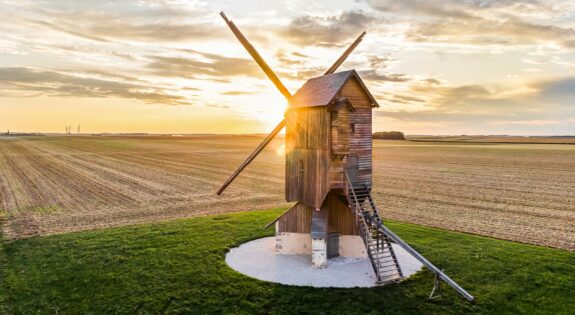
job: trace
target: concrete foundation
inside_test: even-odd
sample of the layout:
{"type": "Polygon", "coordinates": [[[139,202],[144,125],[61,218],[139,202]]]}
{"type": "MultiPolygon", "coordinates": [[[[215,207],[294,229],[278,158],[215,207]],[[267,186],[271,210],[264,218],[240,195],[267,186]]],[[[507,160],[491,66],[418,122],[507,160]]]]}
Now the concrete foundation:
{"type": "Polygon", "coordinates": [[[366,248],[360,236],[352,235],[339,235],[339,252],[340,256],[344,257],[355,258],[366,258],[368,257],[366,248]]]}
{"type": "MultiPolygon", "coordinates": [[[[275,237],[276,244],[275,249],[276,254],[291,255],[312,255],[312,240],[310,234],[300,233],[277,233],[275,237]]],[[[360,236],[350,235],[339,235],[339,254],[341,257],[356,258],[368,258],[365,246],[360,236]]]]}
{"type": "Polygon", "coordinates": [[[276,242],[275,249],[276,254],[291,255],[312,255],[311,244],[311,238],[310,234],[298,233],[277,233],[275,237],[276,242]]]}
{"type": "MultiPolygon", "coordinates": [[[[310,234],[300,233],[277,233],[275,237],[276,243],[275,250],[276,254],[285,255],[305,255],[312,256],[312,242],[310,234]]],[[[339,235],[339,255],[343,257],[356,258],[367,258],[367,252],[360,237],[356,235],[339,235]]]]}
{"type": "Polygon", "coordinates": [[[312,266],[316,268],[323,268],[327,266],[327,243],[325,238],[311,238],[312,252],[312,266]]]}
{"type": "MultiPolygon", "coordinates": [[[[290,285],[322,287],[369,287],[376,286],[376,277],[370,262],[368,258],[354,258],[338,257],[327,260],[327,268],[314,268],[310,262],[310,255],[276,255],[276,240],[274,236],[251,241],[231,250],[226,255],[226,263],[233,269],[246,275],[257,279],[290,285]]],[[[406,277],[422,269],[422,264],[416,259],[396,244],[392,244],[402,270],[406,277]]]]}

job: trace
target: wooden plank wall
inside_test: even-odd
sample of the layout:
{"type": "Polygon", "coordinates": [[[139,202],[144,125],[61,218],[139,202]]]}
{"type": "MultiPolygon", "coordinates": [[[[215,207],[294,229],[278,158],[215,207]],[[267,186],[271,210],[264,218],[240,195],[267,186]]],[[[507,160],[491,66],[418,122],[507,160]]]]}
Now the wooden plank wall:
{"type": "Polygon", "coordinates": [[[286,115],[286,149],[305,149],[330,150],[330,116],[325,107],[307,107],[309,108],[290,109],[286,115]]]}
{"type": "Polygon", "coordinates": [[[356,78],[351,78],[344,86],[342,90],[342,96],[348,98],[354,107],[355,111],[350,112],[349,123],[355,125],[355,132],[350,135],[349,154],[354,154],[358,156],[358,183],[368,185],[368,187],[372,187],[372,106],[371,101],[356,78]]]}
{"type": "Polygon", "coordinates": [[[330,171],[329,176],[330,185],[330,189],[341,189],[344,187],[344,183],[343,170],[345,160],[343,156],[342,157],[336,156],[332,156],[330,171]]]}
{"type": "Polygon", "coordinates": [[[300,201],[319,209],[329,190],[329,172],[331,160],[330,149],[330,114],[325,107],[311,107],[313,108],[291,109],[286,115],[286,201],[300,201]]]}
{"type": "Polygon", "coordinates": [[[278,221],[279,226],[278,227],[278,232],[299,233],[311,233],[311,228],[312,208],[300,202],[298,202],[292,209],[281,217],[278,221]]]}
{"type": "MultiPolygon", "coordinates": [[[[326,198],[321,208],[321,211],[327,211],[328,232],[337,232],[343,235],[359,235],[359,231],[354,217],[350,209],[344,196],[331,192],[326,198]]],[[[278,231],[292,233],[311,233],[312,215],[315,209],[302,203],[297,203],[292,209],[281,217],[278,221],[278,231]]]]}
{"type": "Polygon", "coordinates": [[[331,112],[331,146],[332,154],[347,154],[349,151],[349,137],[350,133],[349,124],[349,109],[345,106],[341,106],[339,110],[331,112]]]}
{"type": "Polygon", "coordinates": [[[329,209],[328,222],[328,232],[337,232],[343,235],[359,235],[359,230],[356,224],[356,220],[352,213],[344,196],[331,192],[327,196],[324,206],[325,208],[329,209]]]}

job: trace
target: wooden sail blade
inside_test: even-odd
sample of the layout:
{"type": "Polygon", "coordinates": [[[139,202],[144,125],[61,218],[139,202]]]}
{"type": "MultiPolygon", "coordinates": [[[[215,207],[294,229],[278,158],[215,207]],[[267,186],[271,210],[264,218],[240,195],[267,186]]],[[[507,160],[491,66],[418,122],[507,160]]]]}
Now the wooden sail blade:
{"type": "Polygon", "coordinates": [[[361,42],[363,38],[366,34],[365,30],[364,32],[357,37],[357,38],[344,52],[336,61],[324,74],[325,75],[331,74],[335,72],[340,65],[344,62],[351,53],[359,44],[361,42]]]}
{"type": "Polygon", "coordinates": [[[284,96],[288,100],[291,96],[291,94],[273,71],[267,64],[253,46],[249,42],[232,21],[229,20],[224,13],[225,12],[220,12],[220,14],[229,27],[240,42],[248,52],[261,68],[267,76],[284,96]]]}
{"type": "MultiPolygon", "coordinates": [[[[268,77],[283,95],[288,99],[291,97],[291,94],[255,49],[242,34],[232,21],[227,18],[223,11],[219,13],[230,28],[234,34],[262,69],[268,77]]],[[[273,130],[227,180],[217,192],[219,196],[235,179],[255,158],[285,126],[286,122],[284,118],[273,130]]],[[[330,74],[334,73],[337,69],[346,59],[361,41],[366,34],[365,30],[344,52],[332,66],[326,71],[324,75],[330,74]]]]}
{"type": "Polygon", "coordinates": [[[226,181],[222,186],[217,192],[219,196],[233,181],[241,172],[248,165],[254,160],[257,156],[285,126],[286,122],[284,118],[251,154],[248,157],[238,168],[226,181]]]}

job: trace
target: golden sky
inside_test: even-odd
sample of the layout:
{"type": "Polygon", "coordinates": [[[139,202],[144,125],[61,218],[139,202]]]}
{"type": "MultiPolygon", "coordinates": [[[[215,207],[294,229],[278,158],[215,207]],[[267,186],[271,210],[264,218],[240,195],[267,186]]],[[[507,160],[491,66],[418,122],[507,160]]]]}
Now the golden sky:
{"type": "Polygon", "coordinates": [[[293,94],[307,79],[321,75],[364,29],[369,33],[339,70],[356,69],[383,108],[374,111],[374,130],[399,130],[411,134],[499,134],[542,135],[575,134],[575,1],[528,0],[518,1],[471,0],[425,1],[421,0],[291,1],[186,1],[182,0],[96,1],[18,1],[0,0],[0,11],[3,15],[0,31],[0,130],[39,132],[63,132],[65,127],[81,125],[82,132],[239,133],[268,132],[280,121],[286,102],[235,38],[218,14],[221,9],[233,20],[293,94]]]}

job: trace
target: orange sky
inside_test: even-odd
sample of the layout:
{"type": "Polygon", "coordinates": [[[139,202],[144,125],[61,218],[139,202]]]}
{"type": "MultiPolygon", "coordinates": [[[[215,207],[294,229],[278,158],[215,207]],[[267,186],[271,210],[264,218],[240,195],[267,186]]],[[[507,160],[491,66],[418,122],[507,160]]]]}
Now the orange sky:
{"type": "Polygon", "coordinates": [[[254,45],[292,93],[308,79],[320,75],[364,28],[369,34],[339,70],[356,69],[383,108],[374,111],[374,130],[400,130],[410,134],[520,134],[524,135],[575,134],[575,13],[575,5],[568,1],[477,1],[449,0],[438,3],[418,0],[396,1],[379,0],[369,1],[143,1],[133,2],[64,0],[60,1],[0,1],[0,8],[5,14],[0,30],[0,129],[35,132],[63,132],[66,125],[81,125],[84,132],[233,133],[268,132],[281,118],[286,102],[237,41],[218,15],[223,9],[254,45]]]}

